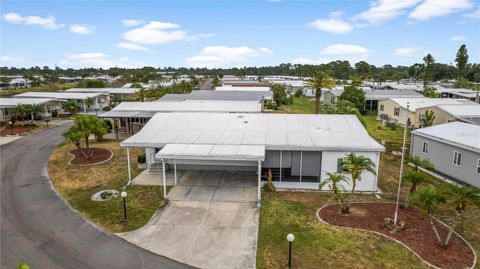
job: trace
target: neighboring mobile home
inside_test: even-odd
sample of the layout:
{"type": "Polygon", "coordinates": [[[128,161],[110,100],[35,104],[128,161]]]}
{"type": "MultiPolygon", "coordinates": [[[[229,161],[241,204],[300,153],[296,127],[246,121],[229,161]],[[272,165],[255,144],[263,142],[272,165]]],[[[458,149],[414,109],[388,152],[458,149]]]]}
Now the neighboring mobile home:
{"type": "Polygon", "coordinates": [[[72,88],[65,91],[65,92],[80,93],[104,93],[110,95],[110,96],[120,100],[126,100],[132,98],[133,95],[139,91],[139,88],[118,87],[116,88],[72,88]]]}
{"type": "Polygon", "coordinates": [[[61,102],[55,99],[47,98],[0,98],[0,111],[1,109],[0,117],[0,121],[5,121],[9,120],[12,115],[14,114],[13,111],[16,106],[20,104],[23,105],[36,105],[39,107],[39,111],[37,115],[42,118],[56,116],[61,110],[61,102]]]}
{"type": "MultiPolygon", "coordinates": [[[[343,158],[351,152],[371,158],[378,172],[380,152],[384,151],[384,147],[371,138],[355,115],[307,115],[256,113],[199,113],[188,112],[182,113],[156,113],[140,132],[122,142],[121,147],[145,148],[148,167],[164,163],[174,169],[191,170],[216,170],[257,171],[259,179],[258,189],[261,185],[261,178],[267,170],[272,170],[274,184],[280,188],[318,189],[320,182],[326,179],[326,172],[338,172],[348,174],[341,169],[343,158]]],[[[377,176],[365,171],[357,185],[357,191],[377,192],[377,176]]]]}
{"type": "Polygon", "coordinates": [[[419,129],[412,131],[411,147],[410,152],[410,156],[418,156],[424,159],[428,159],[435,167],[436,172],[456,181],[468,184],[473,186],[480,187],[480,126],[461,122],[452,122],[425,128],[419,129]]]}
{"type": "Polygon", "coordinates": [[[76,102],[84,113],[88,111],[102,110],[102,108],[108,105],[110,101],[109,95],[104,93],[87,93],[65,92],[27,92],[21,94],[15,95],[15,98],[48,98],[55,99],[59,101],[65,101],[72,100],[76,102]],[[89,109],[85,103],[88,98],[93,98],[93,104],[89,109]]]}

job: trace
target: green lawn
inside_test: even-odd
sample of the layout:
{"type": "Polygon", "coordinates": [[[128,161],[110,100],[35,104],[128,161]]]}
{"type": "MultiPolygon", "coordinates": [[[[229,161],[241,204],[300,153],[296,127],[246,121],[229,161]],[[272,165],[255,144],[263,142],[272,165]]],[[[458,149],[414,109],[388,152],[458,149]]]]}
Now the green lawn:
{"type": "Polygon", "coordinates": [[[55,85],[55,87],[51,88],[49,88],[46,86],[33,87],[23,88],[7,89],[0,91],[0,97],[4,97],[11,96],[19,94],[26,92],[45,92],[63,90],[75,87],[77,86],[77,83],[60,83],[55,85]]]}
{"type": "Polygon", "coordinates": [[[276,113],[280,113],[301,114],[313,114],[315,111],[315,99],[311,98],[297,97],[293,96],[293,103],[290,105],[283,105],[279,107],[280,108],[274,112],[276,113]]]}
{"type": "MultiPolygon", "coordinates": [[[[112,141],[107,141],[99,143],[93,143],[92,147],[100,147],[110,149],[114,154],[111,160],[103,164],[90,166],[77,166],[67,164],[71,157],[67,152],[75,148],[71,143],[60,144],[51,155],[49,161],[49,175],[57,191],[71,206],[98,225],[110,232],[123,232],[136,229],[144,225],[151,217],[163,200],[161,186],[131,186],[126,190],[128,194],[127,199],[128,221],[123,221],[123,205],[121,196],[105,202],[94,202],[89,198],[96,192],[107,189],[114,189],[119,191],[127,183],[128,179],[126,153],[125,149],[119,147],[118,142],[112,141]]],[[[141,153],[141,149],[131,150],[131,158],[133,177],[139,173],[136,167],[136,156],[141,153]]]]}
{"type": "MultiPolygon", "coordinates": [[[[318,208],[328,203],[334,202],[330,194],[309,192],[278,192],[276,193],[262,193],[262,206],[260,213],[259,239],[257,253],[257,268],[287,268],[288,246],[285,238],[288,233],[293,233],[297,237],[294,243],[293,262],[293,268],[427,268],[418,258],[401,246],[387,239],[369,233],[337,228],[320,223],[315,217],[315,213],[318,208]]],[[[381,124],[373,115],[363,116],[367,126],[367,130],[374,139],[385,142],[386,150],[381,156],[381,160],[379,176],[379,187],[383,192],[382,201],[395,201],[399,172],[400,156],[392,154],[392,151],[401,151],[404,127],[398,126],[394,131],[388,127],[378,128],[381,124]]],[[[480,208],[469,207],[456,230],[471,243],[478,255],[480,248],[480,208]]],[[[441,207],[436,216],[448,222],[452,212],[450,206],[446,205],[441,207]]],[[[428,175],[427,183],[441,189],[449,184],[428,175]]],[[[356,195],[355,200],[373,200],[372,195],[356,195]]],[[[408,186],[403,186],[401,194],[403,199],[407,198],[408,186]]],[[[411,135],[407,134],[407,150],[411,135]]],[[[406,171],[413,169],[409,166],[405,166],[406,171]]],[[[480,268],[478,262],[475,268],[480,268]]]]}

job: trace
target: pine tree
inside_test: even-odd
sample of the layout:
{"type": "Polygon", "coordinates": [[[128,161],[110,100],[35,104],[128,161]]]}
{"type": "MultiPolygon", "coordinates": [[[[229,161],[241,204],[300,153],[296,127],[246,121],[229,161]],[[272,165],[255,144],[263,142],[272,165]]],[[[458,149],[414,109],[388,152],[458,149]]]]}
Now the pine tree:
{"type": "Polygon", "coordinates": [[[465,68],[468,62],[468,54],[467,49],[465,44],[462,44],[459,49],[456,55],[455,62],[456,62],[456,66],[458,69],[458,76],[461,78],[465,77],[464,76],[464,74],[465,68]]]}

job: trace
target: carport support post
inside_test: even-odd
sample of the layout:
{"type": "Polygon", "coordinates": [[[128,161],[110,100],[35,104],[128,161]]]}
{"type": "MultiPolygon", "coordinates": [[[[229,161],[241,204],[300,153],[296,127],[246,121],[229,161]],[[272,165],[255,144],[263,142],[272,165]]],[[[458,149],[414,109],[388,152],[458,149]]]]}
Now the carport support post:
{"type": "Polygon", "coordinates": [[[167,187],[166,184],[166,177],[165,166],[166,168],[165,163],[165,162],[163,159],[162,163],[162,167],[163,179],[163,197],[166,198],[167,187]]]}
{"type": "Polygon", "coordinates": [[[257,207],[260,207],[261,195],[261,161],[258,161],[258,178],[257,195],[257,207]]]}
{"type": "Polygon", "coordinates": [[[128,172],[128,184],[126,185],[130,185],[131,181],[131,171],[130,156],[129,149],[127,146],[127,156],[128,172]]]}
{"type": "Polygon", "coordinates": [[[177,185],[177,172],[176,165],[176,161],[175,159],[173,160],[174,164],[174,185],[177,185]]]}

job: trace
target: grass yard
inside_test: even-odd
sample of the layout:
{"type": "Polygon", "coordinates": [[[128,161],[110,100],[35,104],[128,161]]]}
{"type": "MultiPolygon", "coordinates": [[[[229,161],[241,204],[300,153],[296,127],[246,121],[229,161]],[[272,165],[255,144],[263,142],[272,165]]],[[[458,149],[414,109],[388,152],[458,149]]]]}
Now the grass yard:
{"type": "MultiPolygon", "coordinates": [[[[262,193],[262,207],[260,211],[260,222],[257,255],[257,268],[287,268],[288,246],[286,239],[287,233],[292,233],[296,236],[293,253],[293,268],[427,268],[416,256],[403,247],[387,239],[369,233],[343,229],[323,224],[316,219],[315,213],[318,208],[328,203],[335,202],[330,194],[310,192],[278,192],[276,193],[262,193]]],[[[383,192],[382,201],[395,201],[400,165],[400,156],[392,154],[392,151],[401,151],[404,128],[398,125],[394,131],[387,127],[376,129],[382,122],[376,120],[374,115],[363,116],[367,126],[367,130],[374,139],[385,142],[386,151],[381,154],[379,182],[379,187],[383,192]]],[[[478,256],[480,251],[480,208],[468,207],[456,231],[461,235],[472,245],[478,256]]],[[[435,215],[449,224],[453,209],[443,205],[435,215]]],[[[440,189],[449,184],[428,175],[427,183],[440,189]]],[[[375,199],[370,195],[357,195],[354,200],[363,201],[370,201],[375,199]]],[[[402,191],[402,199],[407,198],[408,186],[403,186],[402,191]]],[[[407,150],[409,146],[410,134],[407,134],[407,150]]],[[[407,171],[413,169],[409,166],[404,167],[407,171]]],[[[478,261],[475,268],[480,269],[478,261]]]]}
{"type": "Polygon", "coordinates": [[[314,114],[315,110],[315,99],[311,98],[299,97],[295,97],[294,95],[293,99],[293,103],[290,105],[283,105],[279,107],[280,108],[273,113],[280,113],[301,114],[314,114]]]}
{"type": "MultiPolygon", "coordinates": [[[[108,140],[104,142],[95,142],[90,146],[109,149],[114,153],[111,160],[103,164],[88,166],[81,166],[69,165],[68,161],[73,157],[67,153],[76,147],[70,143],[62,143],[53,152],[49,160],[48,173],[57,191],[70,205],[86,217],[109,232],[122,232],[134,230],[144,225],[150,218],[163,200],[161,186],[142,186],[132,185],[127,190],[127,204],[128,220],[123,222],[123,206],[121,197],[102,202],[94,202],[89,198],[96,192],[107,189],[114,189],[118,191],[128,182],[126,150],[120,147],[116,141],[108,140]]],[[[141,148],[130,151],[133,177],[139,173],[136,167],[136,156],[142,152],[141,148]]]]}

